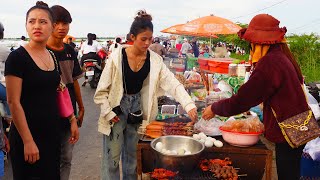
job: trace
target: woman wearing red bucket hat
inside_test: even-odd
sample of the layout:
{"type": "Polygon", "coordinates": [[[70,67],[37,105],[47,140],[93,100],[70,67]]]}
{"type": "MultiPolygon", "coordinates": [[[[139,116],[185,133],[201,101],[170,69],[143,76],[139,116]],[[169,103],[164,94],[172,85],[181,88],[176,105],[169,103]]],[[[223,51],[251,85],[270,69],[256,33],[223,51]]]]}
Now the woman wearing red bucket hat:
{"type": "Polygon", "coordinates": [[[238,33],[239,37],[251,43],[251,57],[255,67],[250,78],[239,90],[237,94],[228,99],[222,100],[213,104],[205,109],[202,117],[207,120],[217,115],[226,116],[226,117],[238,114],[247,111],[258,104],[263,103],[263,122],[265,126],[265,137],[271,142],[275,143],[276,160],[278,177],[279,180],[295,180],[300,178],[300,159],[304,145],[294,149],[289,146],[284,137],[272,112],[271,107],[274,109],[280,122],[295,115],[308,110],[308,107],[301,84],[303,83],[303,77],[300,69],[296,61],[290,51],[285,41],[284,36],[286,32],[286,27],[280,28],[279,25],[280,21],[267,14],[259,14],[254,17],[247,28],[241,29],[238,33]]]}

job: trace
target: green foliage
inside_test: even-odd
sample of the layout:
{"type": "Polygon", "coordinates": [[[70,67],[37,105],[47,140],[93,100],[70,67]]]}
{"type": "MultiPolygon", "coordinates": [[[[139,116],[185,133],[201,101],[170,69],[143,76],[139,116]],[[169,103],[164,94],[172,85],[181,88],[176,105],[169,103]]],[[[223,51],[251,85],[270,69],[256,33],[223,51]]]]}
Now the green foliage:
{"type": "Polygon", "coordinates": [[[241,54],[231,53],[230,57],[236,59],[248,61],[249,59],[249,54],[239,55],[241,54]]]}
{"type": "Polygon", "coordinates": [[[306,78],[306,82],[312,82],[319,81],[320,79],[320,73],[319,69],[320,65],[320,43],[319,39],[315,34],[311,34],[309,35],[304,34],[302,35],[293,35],[287,38],[288,40],[288,44],[290,45],[290,49],[295,58],[300,66],[301,69],[303,74],[306,78]]]}
{"type": "Polygon", "coordinates": [[[242,40],[237,36],[239,35],[234,34],[233,35],[229,35],[225,36],[225,42],[232,43],[234,45],[244,49],[247,53],[249,52],[250,48],[250,43],[246,41],[242,40]]]}

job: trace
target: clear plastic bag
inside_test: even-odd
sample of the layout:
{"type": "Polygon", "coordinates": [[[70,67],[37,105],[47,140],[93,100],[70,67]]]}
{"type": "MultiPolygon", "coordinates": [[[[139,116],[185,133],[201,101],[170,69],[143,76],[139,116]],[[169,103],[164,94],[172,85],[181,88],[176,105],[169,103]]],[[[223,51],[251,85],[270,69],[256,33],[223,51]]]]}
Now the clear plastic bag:
{"type": "Polygon", "coordinates": [[[316,99],[308,92],[307,91],[308,104],[310,107],[316,119],[319,120],[320,116],[320,108],[318,103],[316,99]]]}
{"type": "Polygon", "coordinates": [[[195,129],[206,134],[207,135],[212,136],[216,136],[221,135],[220,129],[219,131],[220,126],[224,125],[225,122],[222,121],[216,118],[213,118],[208,121],[205,120],[201,118],[196,124],[195,122],[194,129],[195,129]]]}
{"type": "Polygon", "coordinates": [[[320,139],[319,137],[315,139],[308,142],[305,147],[303,151],[304,152],[309,154],[311,158],[315,161],[320,161],[320,139]]]}

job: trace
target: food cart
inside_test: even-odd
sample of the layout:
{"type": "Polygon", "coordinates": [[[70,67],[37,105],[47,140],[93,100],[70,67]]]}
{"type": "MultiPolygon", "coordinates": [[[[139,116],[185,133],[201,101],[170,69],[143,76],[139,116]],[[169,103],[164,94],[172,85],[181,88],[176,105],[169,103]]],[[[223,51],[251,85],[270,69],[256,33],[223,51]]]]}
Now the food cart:
{"type": "MultiPolygon", "coordinates": [[[[245,147],[237,147],[226,142],[221,135],[214,135],[214,138],[223,142],[223,146],[219,147],[215,146],[211,147],[207,147],[202,151],[199,159],[199,163],[205,159],[221,159],[230,158],[232,162],[232,166],[239,170],[238,171],[239,179],[262,179],[264,176],[266,180],[270,180],[272,172],[272,150],[269,150],[262,142],[257,139],[258,143],[245,147]]],[[[244,77],[228,76],[228,66],[232,61],[232,59],[221,58],[217,59],[209,58],[199,58],[198,61],[200,65],[200,69],[208,71],[212,70],[215,74],[211,75],[211,80],[207,74],[201,73],[201,80],[205,79],[206,82],[201,82],[202,86],[199,86],[199,82],[192,82],[194,83],[187,82],[180,73],[177,78],[191,93],[193,89],[202,88],[206,88],[208,97],[211,92],[216,95],[214,91],[213,79],[222,80],[228,83],[234,94],[243,83],[244,77]],[[218,71],[221,74],[217,74],[218,71]]],[[[137,171],[139,179],[150,179],[150,174],[156,170],[154,169],[165,168],[160,162],[161,161],[157,151],[149,145],[152,139],[148,138],[141,138],[137,146],[137,171]]],[[[197,165],[192,172],[180,171],[182,172],[176,172],[176,176],[168,179],[217,179],[214,172],[204,171],[197,165]]],[[[161,136],[168,135],[173,135],[171,134],[161,133],[158,132],[153,135],[161,136]]],[[[190,136],[190,134],[179,130],[182,134],[177,135],[186,135],[190,136]]],[[[178,104],[172,102],[173,107],[178,104]]],[[[201,101],[195,100],[196,104],[201,101]]],[[[208,103],[202,99],[202,102],[208,103]]],[[[198,110],[202,111],[198,106],[198,110]]],[[[159,117],[163,117],[161,113],[159,117]]],[[[176,120],[172,121],[176,123],[176,120]]]]}
{"type": "MultiPolygon", "coordinates": [[[[262,179],[264,175],[266,180],[271,180],[272,162],[272,151],[270,150],[260,141],[255,145],[250,147],[238,147],[232,146],[222,140],[221,136],[217,138],[224,143],[224,146],[220,148],[216,147],[206,148],[201,155],[202,159],[218,158],[223,159],[229,157],[233,162],[233,166],[239,169],[239,175],[245,175],[245,177],[239,179],[251,179],[255,180],[262,179]]],[[[142,180],[142,177],[148,177],[148,173],[153,171],[155,168],[159,168],[157,165],[158,159],[155,151],[150,147],[150,142],[146,141],[139,141],[137,148],[137,171],[138,175],[142,180]]],[[[212,179],[212,176],[195,168],[194,172],[189,173],[185,174],[181,173],[179,175],[176,179],[212,179]]]]}

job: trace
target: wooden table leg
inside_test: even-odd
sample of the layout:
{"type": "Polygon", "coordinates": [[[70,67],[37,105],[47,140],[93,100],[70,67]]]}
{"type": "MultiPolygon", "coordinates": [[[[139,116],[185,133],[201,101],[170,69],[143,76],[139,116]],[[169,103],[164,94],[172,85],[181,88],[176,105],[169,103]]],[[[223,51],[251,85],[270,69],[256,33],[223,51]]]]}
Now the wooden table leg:
{"type": "Polygon", "coordinates": [[[142,150],[141,146],[138,144],[137,147],[137,176],[139,180],[139,176],[140,176],[140,180],[142,180],[142,158],[141,154],[142,150]]]}
{"type": "Polygon", "coordinates": [[[266,180],[271,180],[272,172],[272,154],[273,152],[271,151],[267,153],[266,164],[265,172],[265,176],[266,180]]]}

